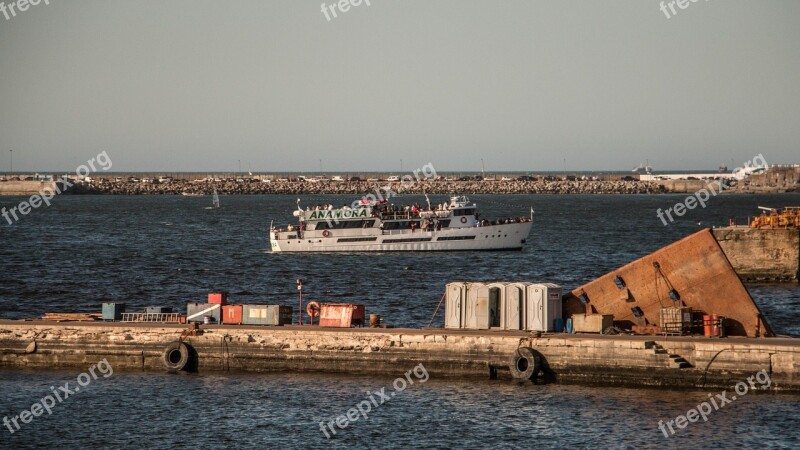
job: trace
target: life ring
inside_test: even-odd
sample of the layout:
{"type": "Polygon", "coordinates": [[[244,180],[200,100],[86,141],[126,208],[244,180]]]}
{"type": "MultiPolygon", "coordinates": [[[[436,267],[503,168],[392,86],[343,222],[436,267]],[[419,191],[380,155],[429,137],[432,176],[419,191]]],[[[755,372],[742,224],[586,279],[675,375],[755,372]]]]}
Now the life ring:
{"type": "Polygon", "coordinates": [[[461,217],[461,219],[460,219],[462,224],[466,224],[467,222],[467,218],[465,217],[461,217]]]}
{"type": "Polygon", "coordinates": [[[330,237],[331,234],[329,230],[324,230],[322,234],[324,238],[325,237],[330,237]]]}
{"type": "Polygon", "coordinates": [[[163,355],[163,361],[166,368],[171,372],[179,372],[185,368],[190,358],[190,353],[188,345],[180,341],[176,341],[169,344],[165,349],[163,355]]]}
{"type": "Polygon", "coordinates": [[[536,379],[541,369],[541,357],[531,349],[526,347],[521,347],[516,350],[509,367],[512,377],[516,379],[524,381],[536,379]]]}
{"type": "Polygon", "coordinates": [[[315,317],[319,315],[320,310],[320,306],[316,301],[312,301],[307,304],[306,313],[311,317],[315,317]]]}

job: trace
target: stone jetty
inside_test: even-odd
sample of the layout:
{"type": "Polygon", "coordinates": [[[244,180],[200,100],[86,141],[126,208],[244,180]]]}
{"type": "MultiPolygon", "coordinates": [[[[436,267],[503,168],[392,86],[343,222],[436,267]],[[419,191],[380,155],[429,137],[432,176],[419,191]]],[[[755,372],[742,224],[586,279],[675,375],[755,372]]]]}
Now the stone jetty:
{"type": "Polygon", "coordinates": [[[647,194],[668,192],[660,183],[634,180],[618,180],[614,181],[594,180],[562,180],[550,181],[546,180],[524,181],[443,181],[399,182],[377,181],[320,181],[316,182],[302,181],[286,181],[272,180],[268,182],[253,179],[212,181],[200,180],[172,180],[165,182],[147,182],[113,181],[100,179],[87,183],[77,184],[69,191],[74,194],[145,195],[211,194],[216,189],[220,195],[247,195],[270,194],[301,195],[362,195],[379,192],[383,195],[390,190],[397,194],[414,194],[449,195],[453,193],[466,194],[647,194]]]}

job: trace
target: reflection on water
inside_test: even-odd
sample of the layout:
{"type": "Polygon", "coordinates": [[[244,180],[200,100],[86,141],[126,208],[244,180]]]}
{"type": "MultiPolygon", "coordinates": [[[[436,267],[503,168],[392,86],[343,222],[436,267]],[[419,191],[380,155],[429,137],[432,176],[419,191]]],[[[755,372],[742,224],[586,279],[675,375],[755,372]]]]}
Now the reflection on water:
{"type": "MultiPolygon", "coordinates": [[[[131,447],[160,449],[232,447],[293,448],[569,448],[759,447],[768,444],[790,447],[800,441],[800,431],[793,425],[798,416],[798,396],[762,394],[746,396],[710,414],[708,422],[692,423],[668,439],[658,429],[658,420],[670,420],[708,399],[708,392],[520,384],[503,381],[464,381],[432,378],[427,382],[414,384],[361,418],[327,440],[318,423],[337,419],[366,397],[366,391],[390,390],[394,377],[330,376],[303,374],[241,374],[175,375],[116,371],[113,377],[92,385],[75,397],[12,435],[5,430],[0,435],[2,448],[32,448],[44,446],[103,448],[131,447]]],[[[75,378],[70,371],[29,372],[0,370],[3,415],[17,414],[50,391],[49,387],[75,378]]]]}

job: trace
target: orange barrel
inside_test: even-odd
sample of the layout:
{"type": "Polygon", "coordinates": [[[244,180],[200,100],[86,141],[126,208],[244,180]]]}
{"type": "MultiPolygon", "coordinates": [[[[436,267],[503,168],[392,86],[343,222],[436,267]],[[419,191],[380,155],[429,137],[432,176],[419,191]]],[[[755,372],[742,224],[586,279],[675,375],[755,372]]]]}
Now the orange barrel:
{"type": "Polygon", "coordinates": [[[703,315],[703,327],[704,331],[703,335],[708,337],[712,336],[712,316],[710,315],[703,315]]]}
{"type": "Polygon", "coordinates": [[[721,335],[720,317],[715,314],[711,316],[712,326],[711,335],[714,337],[720,337],[721,335]]]}

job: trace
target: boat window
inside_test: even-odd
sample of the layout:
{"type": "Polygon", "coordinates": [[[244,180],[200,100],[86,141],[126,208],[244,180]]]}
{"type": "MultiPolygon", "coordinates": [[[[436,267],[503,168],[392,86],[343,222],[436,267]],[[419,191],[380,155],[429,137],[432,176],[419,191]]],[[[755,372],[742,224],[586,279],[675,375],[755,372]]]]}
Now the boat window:
{"type": "Polygon", "coordinates": [[[383,230],[387,230],[410,229],[412,222],[415,224],[415,228],[420,228],[420,221],[389,221],[383,223],[383,230]]]}
{"type": "Polygon", "coordinates": [[[466,208],[462,209],[457,209],[453,211],[453,215],[456,216],[461,216],[474,215],[475,213],[475,209],[473,208],[466,208]]]}

